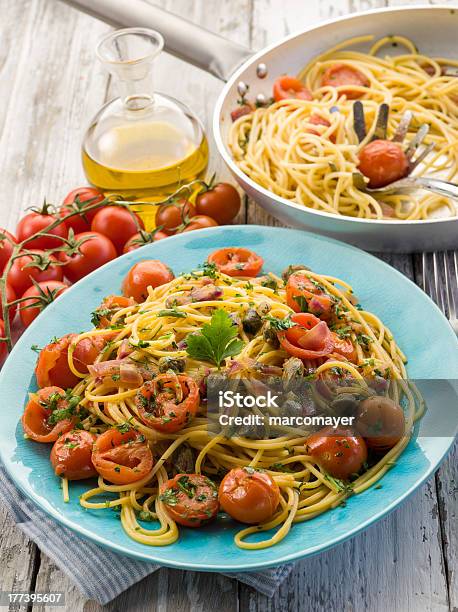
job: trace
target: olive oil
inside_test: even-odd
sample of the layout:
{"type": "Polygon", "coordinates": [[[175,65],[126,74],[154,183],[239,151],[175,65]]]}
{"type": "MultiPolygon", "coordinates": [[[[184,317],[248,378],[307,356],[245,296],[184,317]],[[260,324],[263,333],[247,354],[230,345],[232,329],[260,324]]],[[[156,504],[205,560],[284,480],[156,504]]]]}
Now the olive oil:
{"type": "Polygon", "coordinates": [[[172,194],[182,185],[204,176],[208,161],[208,144],[202,125],[196,117],[184,104],[165,94],[151,91],[151,70],[154,58],[161,52],[163,41],[159,34],[144,28],[131,28],[111,33],[102,40],[97,49],[98,56],[118,82],[121,95],[104,105],[93,119],[85,135],[82,150],[82,163],[88,181],[108,195],[117,194],[127,201],[146,202],[131,207],[139,213],[148,229],[155,228],[156,206],[145,204],[162,201],[172,194]]]}

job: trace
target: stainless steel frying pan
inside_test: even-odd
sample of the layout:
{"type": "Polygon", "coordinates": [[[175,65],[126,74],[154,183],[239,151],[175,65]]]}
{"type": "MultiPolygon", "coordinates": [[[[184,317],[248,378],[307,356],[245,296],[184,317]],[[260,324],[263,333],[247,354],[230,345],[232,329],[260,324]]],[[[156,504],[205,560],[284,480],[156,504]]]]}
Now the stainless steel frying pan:
{"type": "Polygon", "coordinates": [[[250,85],[250,96],[260,93],[270,95],[273,81],[279,74],[295,74],[310,60],[330,47],[348,38],[368,34],[380,37],[393,33],[407,36],[415,41],[423,53],[458,59],[458,10],[445,6],[402,7],[376,10],[327,21],[286,38],[256,53],[167,12],[138,0],[63,0],[69,4],[115,26],[141,26],[154,28],[163,34],[167,51],[211,73],[226,82],[215,106],[213,121],[214,136],[220,154],[244,191],[270,213],[286,224],[333,237],[373,251],[407,252],[458,248],[458,217],[423,221],[384,221],[349,218],[309,209],[273,194],[250,179],[236,166],[226,145],[227,132],[230,126],[230,113],[237,105],[237,85],[241,81],[250,85]],[[259,64],[267,66],[267,77],[259,78],[259,64]]]}

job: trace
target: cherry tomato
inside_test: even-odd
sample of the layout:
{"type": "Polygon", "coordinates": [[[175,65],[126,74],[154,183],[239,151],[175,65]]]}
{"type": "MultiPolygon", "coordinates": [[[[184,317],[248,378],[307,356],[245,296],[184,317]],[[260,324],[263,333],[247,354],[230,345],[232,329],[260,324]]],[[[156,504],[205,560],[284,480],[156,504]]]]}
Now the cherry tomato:
{"type": "Polygon", "coordinates": [[[199,194],[196,199],[196,211],[198,215],[205,215],[210,217],[216,221],[220,225],[226,224],[233,220],[240,210],[241,204],[241,198],[236,188],[232,185],[228,183],[217,183],[214,187],[199,194]]]}
{"type": "Polygon", "coordinates": [[[339,479],[348,480],[350,476],[356,474],[360,471],[367,459],[367,448],[363,439],[360,435],[349,429],[336,430],[331,427],[327,427],[315,433],[308,437],[305,445],[307,454],[311,455],[324,470],[334,477],[339,479]]]}
{"type": "Polygon", "coordinates": [[[60,252],[58,257],[65,265],[64,275],[72,282],[76,282],[91,272],[117,257],[117,252],[112,242],[105,236],[94,231],[84,232],[75,236],[76,242],[84,238],[84,241],[79,248],[80,252],[70,255],[64,252],[60,252]]]}
{"type": "Polygon", "coordinates": [[[244,277],[254,277],[258,275],[264,263],[263,259],[253,251],[243,248],[235,247],[233,248],[224,248],[216,250],[208,256],[208,262],[215,264],[218,270],[223,273],[233,277],[243,276],[244,277]]]}
{"type": "Polygon", "coordinates": [[[289,276],[286,286],[286,296],[288,306],[296,312],[308,312],[324,318],[329,318],[332,310],[332,299],[326,292],[324,287],[314,283],[304,272],[298,271],[289,276]]]}
{"type": "Polygon", "coordinates": [[[148,286],[155,288],[169,282],[175,278],[173,273],[170,268],[159,260],[144,260],[134,265],[128,273],[123,282],[122,289],[125,296],[134,298],[139,303],[144,301],[148,296],[148,286]]]}
{"type": "Polygon", "coordinates": [[[20,303],[19,312],[21,321],[24,327],[28,327],[31,323],[41,312],[45,307],[63,293],[69,287],[66,283],[59,281],[51,281],[38,282],[38,286],[33,285],[26,290],[21,298],[30,298],[20,303]]]}
{"type": "Polygon", "coordinates": [[[17,242],[17,239],[11,233],[4,229],[0,227],[0,273],[2,272],[6,264],[11,256],[13,249],[13,244],[17,242]]]}
{"type": "Polygon", "coordinates": [[[140,230],[144,228],[143,221],[134,213],[120,206],[106,206],[97,211],[91,223],[91,230],[105,236],[110,239],[119,254],[122,254],[124,246],[129,239],[140,230]]]}
{"type": "MultiPolygon", "coordinates": [[[[5,286],[6,295],[7,303],[13,302],[17,297],[16,293],[8,281],[5,286]]],[[[10,324],[13,321],[17,310],[17,303],[9,308],[8,313],[10,324]]],[[[2,307],[2,298],[0,292],[0,314],[4,313],[3,312],[2,307]]]]}
{"type": "Polygon", "coordinates": [[[196,208],[192,203],[184,199],[180,199],[171,203],[161,205],[157,211],[155,220],[157,226],[161,226],[165,233],[173,233],[190,218],[196,214],[196,208]]]}
{"type": "Polygon", "coordinates": [[[254,524],[265,522],[272,517],[278,506],[280,499],[280,492],[278,486],[269,474],[249,467],[232,469],[223,479],[219,488],[219,499],[222,509],[235,519],[243,523],[254,524]]]}
{"type": "MultiPolygon", "coordinates": [[[[141,230],[133,235],[125,244],[123,248],[123,254],[127,253],[137,249],[147,244],[150,244],[157,240],[162,238],[156,238],[157,234],[161,233],[160,229],[157,228],[151,232],[145,230],[141,230]]],[[[168,233],[162,232],[164,235],[161,237],[168,237],[168,233]]]]}
{"type": "Polygon", "coordinates": [[[154,233],[154,242],[157,241],[161,240],[170,236],[171,235],[162,230],[159,230],[154,233]]]}
{"type": "Polygon", "coordinates": [[[59,238],[67,238],[68,233],[68,229],[64,221],[52,229],[47,229],[58,217],[53,214],[49,214],[49,207],[45,204],[41,211],[33,211],[24,216],[19,222],[16,229],[17,240],[21,242],[32,236],[38,232],[44,231],[52,236],[40,236],[27,241],[24,248],[31,249],[51,249],[60,247],[65,243],[59,238]]]}
{"type": "Polygon", "coordinates": [[[74,430],[60,436],[53,445],[50,456],[50,460],[56,475],[60,477],[65,477],[69,480],[81,480],[95,476],[97,473],[92,463],[92,451],[96,436],[90,432],[85,430],[74,430]]]}
{"type": "Polygon", "coordinates": [[[80,213],[66,220],[66,224],[69,229],[72,228],[75,234],[90,230],[91,221],[99,209],[97,208],[86,212],[85,209],[86,208],[103,201],[105,198],[104,194],[97,189],[92,187],[80,187],[71,191],[65,198],[59,211],[59,215],[63,217],[73,212],[80,213]]]}
{"type": "Polygon", "coordinates": [[[104,298],[102,302],[93,313],[92,321],[95,327],[106,328],[110,326],[113,315],[120,310],[136,304],[135,300],[123,296],[111,295],[104,298]]]}
{"type": "Polygon", "coordinates": [[[273,89],[273,96],[276,102],[287,99],[298,99],[310,101],[313,99],[311,92],[308,90],[300,80],[292,76],[285,75],[280,77],[274,82],[273,89]]]}
{"type": "Polygon", "coordinates": [[[404,413],[401,407],[388,397],[380,396],[373,396],[362,401],[359,406],[356,423],[356,427],[358,431],[364,438],[368,447],[381,451],[387,450],[396,445],[405,433],[405,422],[404,413]]]}
{"type": "Polygon", "coordinates": [[[107,481],[117,485],[124,485],[136,482],[144,478],[153,469],[153,457],[147,441],[143,435],[133,429],[123,432],[116,428],[112,428],[100,435],[95,442],[92,454],[92,463],[99,474],[107,481]]]}
{"type": "Polygon", "coordinates": [[[277,334],[280,344],[289,354],[302,359],[314,359],[325,356],[331,353],[334,346],[331,333],[325,321],[321,321],[316,317],[309,313],[297,313],[292,316],[291,321],[296,324],[285,331],[281,331],[277,334]]]}
{"type": "Polygon", "coordinates": [[[189,527],[199,527],[215,518],[218,512],[219,507],[218,498],[218,492],[215,484],[208,478],[200,474],[177,474],[174,478],[167,481],[161,487],[159,499],[165,506],[168,514],[178,524],[189,527]]]}
{"type": "Polygon", "coordinates": [[[350,339],[341,338],[337,333],[331,331],[332,340],[334,345],[333,352],[334,352],[344,357],[353,363],[357,363],[357,353],[356,348],[353,344],[350,339]]]}
{"type": "Polygon", "coordinates": [[[345,95],[349,99],[358,99],[365,93],[354,89],[355,86],[360,87],[369,87],[370,82],[366,75],[354,67],[344,64],[339,63],[331,66],[326,70],[322,77],[322,86],[339,87],[339,95],[345,95]]]}
{"type": "Polygon", "coordinates": [[[54,281],[62,281],[63,277],[63,267],[58,262],[57,258],[53,255],[44,251],[36,249],[31,249],[32,255],[27,254],[15,259],[8,274],[8,280],[15,291],[17,295],[22,295],[27,289],[33,285],[33,279],[35,282],[54,281]]]}
{"type": "Polygon", "coordinates": [[[409,162],[404,152],[399,144],[386,140],[374,140],[363,147],[359,154],[359,161],[358,168],[369,180],[369,186],[373,188],[382,187],[406,176],[409,170],[409,162]]]}
{"type": "Polygon", "coordinates": [[[22,424],[24,431],[28,437],[35,441],[43,443],[55,442],[61,435],[71,430],[74,426],[77,420],[76,414],[69,417],[71,418],[55,418],[59,415],[59,411],[67,411],[70,406],[70,400],[62,388],[55,386],[48,386],[34,393],[30,394],[30,398],[25,408],[22,418],[22,424]]]}
{"type": "MultiPolygon", "coordinates": [[[[68,362],[68,351],[72,341],[78,336],[75,334],[68,334],[44,347],[41,351],[35,369],[37,383],[40,388],[55,385],[65,388],[74,387],[80,379],[70,370],[68,362]]],[[[108,336],[96,335],[80,340],[76,346],[73,353],[73,361],[75,366],[79,372],[84,373],[88,371],[87,366],[93,364],[108,340],[108,336]]]]}
{"type": "Polygon", "coordinates": [[[165,373],[157,375],[152,381],[148,381],[139,389],[135,400],[140,418],[146,425],[164,433],[173,433],[183,428],[195,415],[199,406],[200,398],[197,385],[191,377],[183,374],[173,374],[165,373]]]}
{"type": "Polygon", "coordinates": [[[212,218],[205,215],[196,215],[190,219],[190,221],[183,230],[183,232],[187,232],[210,227],[215,227],[219,224],[212,218]]]}
{"type": "MultiPolygon", "coordinates": [[[[2,365],[4,361],[8,354],[8,351],[6,342],[2,341],[0,341],[0,366],[2,365]]],[[[5,338],[5,329],[4,322],[1,318],[0,321],[0,338],[5,338]]]]}

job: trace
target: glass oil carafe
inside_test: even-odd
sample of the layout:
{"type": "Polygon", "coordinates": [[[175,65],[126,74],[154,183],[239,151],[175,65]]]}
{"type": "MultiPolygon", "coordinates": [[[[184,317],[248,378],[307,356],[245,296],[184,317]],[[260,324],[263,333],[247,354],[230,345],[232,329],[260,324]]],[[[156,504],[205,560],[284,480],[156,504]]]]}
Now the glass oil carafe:
{"type": "MultiPolygon", "coordinates": [[[[103,38],[97,48],[97,55],[117,83],[120,95],[103,106],[92,121],[84,137],[82,155],[84,169],[89,182],[103,191],[106,195],[118,194],[128,201],[158,202],[172,194],[182,185],[203,177],[208,161],[208,145],[202,125],[195,115],[183,104],[169,96],[153,91],[152,75],[154,61],[162,50],[164,41],[160,34],[147,28],[128,28],[116,31],[103,38]]],[[[154,228],[155,206],[138,204],[132,208],[141,214],[147,228],[154,228]]]]}

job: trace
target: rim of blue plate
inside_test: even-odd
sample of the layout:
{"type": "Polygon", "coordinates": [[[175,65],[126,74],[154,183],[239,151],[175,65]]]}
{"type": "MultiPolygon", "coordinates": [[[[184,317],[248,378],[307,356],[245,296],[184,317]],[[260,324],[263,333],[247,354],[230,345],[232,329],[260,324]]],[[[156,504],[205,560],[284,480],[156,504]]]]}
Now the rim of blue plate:
{"type": "MultiPolygon", "coordinates": [[[[25,496],[32,500],[39,508],[65,526],[85,538],[124,556],[129,556],[143,561],[156,562],[168,567],[206,571],[221,571],[230,572],[251,571],[276,566],[326,551],[360,533],[398,507],[423,483],[436,471],[446,456],[454,441],[454,436],[445,439],[439,454],[426,470],[422,472],[405,491],[382,509],[354,528],[335,538],[327,544],[310,547],[305,551],[298,550],[285,554],[275,554],[275,545],[270,549],[273,553],[272,558],[267,560],[243,560],[242,565],[236,568],[232,565],[228,565],[205,562],[182,562],[164,558],[160,553],[160,548],[145,546],[145,553],[127,550],[120,545],[71,520],[54,507],[44,504],[35,490],[24,487],[14,473],[14,466],[4,454],[3,448],[0,444],[0,460],[8,475],[25,496]]],[[[458,340],[444,315],[433,301],[412,281],[387,263],[368,253],[339,241],[300,230],[254,225],[233,225],[202,229],[169,238],[164,245],[168,248],[201,236],[206,236],[223,232],[237,232],[260,231],[264,233],[293,233],[305,240],[310,239],[328,244],[332,244],[361,256],[386,270],[390,274],[396,276],[409,285],[437,314],[448,331],[450,341],[458,344],[458,340]]],[[[46,312],[33,322],[18,341],[0,374],[0,392],[8,374],[9,366],[24,349],[30,350],[30,338],[43,323],[44,317],[50,318],[54,310],[61,308],[58,300],[47,307],[46,312]]],[[[120,261],[135,261],[155,255],[155,246],[163,242],[150,245],[111,261],[86,277],[94,279],[97,274],[102,278],[104,270],[118,266],[120,261]]],[[[66,300],[84,286],[85,278],[65,291],[66,300]]],[[[300,527],[300,523],[292,528],[300,527]]],[[[458,374],[451,377],[458,378],[458,374]]]]}

